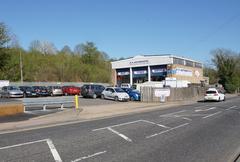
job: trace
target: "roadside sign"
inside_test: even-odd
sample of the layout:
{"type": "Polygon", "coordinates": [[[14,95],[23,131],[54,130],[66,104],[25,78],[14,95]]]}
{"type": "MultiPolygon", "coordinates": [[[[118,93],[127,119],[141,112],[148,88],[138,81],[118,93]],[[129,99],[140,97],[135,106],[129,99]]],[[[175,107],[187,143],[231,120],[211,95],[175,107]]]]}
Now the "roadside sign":
{"type": "Polygon", "coordinates": [[[170,89],[166,88],[162,88],[160,89],[155,89],[155,92],[154,93],[156,97],[160,97],[163,96],[167,97],[170,96],[170,89]]]}

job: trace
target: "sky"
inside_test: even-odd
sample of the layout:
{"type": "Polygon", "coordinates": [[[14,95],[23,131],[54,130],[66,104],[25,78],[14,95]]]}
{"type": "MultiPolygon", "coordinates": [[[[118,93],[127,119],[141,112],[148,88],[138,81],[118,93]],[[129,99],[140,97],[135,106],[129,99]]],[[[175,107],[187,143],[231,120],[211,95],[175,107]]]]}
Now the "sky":
{"type": "Polygon", "coordinates": [[[95,43],[99,50],[106,52],[111,58],[130,57],[138,55],[171,54],[185,57],[207,63],[212,59],[211,51],[217,48],[223,48],[230,49],[236,52],[240,52],[240,0],[0,0],[0,22],[4,22],[17,37],[21,46],[27,50],[32,40],[48,41],[54,43],[59,51],[65,45],[69,46],[73,49],[75,45],[89,41],[95,43]]]}

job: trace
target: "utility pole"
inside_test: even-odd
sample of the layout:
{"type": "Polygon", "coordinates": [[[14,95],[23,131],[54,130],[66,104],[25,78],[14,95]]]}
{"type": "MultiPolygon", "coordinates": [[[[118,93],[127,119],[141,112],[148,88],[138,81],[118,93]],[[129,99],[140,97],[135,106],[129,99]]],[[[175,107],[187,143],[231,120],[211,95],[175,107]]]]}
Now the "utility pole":
{"type": "Polygon", "coordinates": [[[21,79],[21,83],[23,83],[23,69],[22,58],[21,49],[20,51],[20,69],[21,79]]]}

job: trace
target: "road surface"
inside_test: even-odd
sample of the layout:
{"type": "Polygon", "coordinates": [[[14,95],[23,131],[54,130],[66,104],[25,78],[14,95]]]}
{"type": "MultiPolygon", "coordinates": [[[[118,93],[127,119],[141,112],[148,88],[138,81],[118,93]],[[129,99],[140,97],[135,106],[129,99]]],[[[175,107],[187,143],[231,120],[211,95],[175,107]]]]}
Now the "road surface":
{"type": "Polygon", "coordinates": [[[131,115],[91,121],[34,130],[4,134],[0,134],[0,155],[2,162],[10,161],[23,162],[52,162],[56,161],[61,162],[100,162],[158,162],[224,162],[233,161],[236,156],[240,154],[240,97],[235,97],[222,102],[201,102],[191,105],[178,107],[165,110],[160,110],[131,115]]]}

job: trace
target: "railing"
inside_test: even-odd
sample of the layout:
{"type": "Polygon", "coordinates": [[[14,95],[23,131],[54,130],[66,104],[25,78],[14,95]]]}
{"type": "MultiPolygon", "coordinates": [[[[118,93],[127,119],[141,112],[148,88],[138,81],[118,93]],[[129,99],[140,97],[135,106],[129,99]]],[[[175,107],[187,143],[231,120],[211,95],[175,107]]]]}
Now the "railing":
{"type": "Polygon", "coordinates": [[[64,109],[64,105],[73,103],[74,105],[75,101],[60,101],[56,102],[48,101],[41,101],[40,103],[38,102],[39,103],[33,102],[25,102],[23,103],[24,107],[24,112],[28,112],[26,110],[26,108],[30,107],[29,108],[38,106],[42,107],[42,110],[45,111],[47,110],[47,107],[56,105],[56,108],[60,109],[58,110],[62,110],[64,109]]]}

